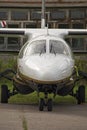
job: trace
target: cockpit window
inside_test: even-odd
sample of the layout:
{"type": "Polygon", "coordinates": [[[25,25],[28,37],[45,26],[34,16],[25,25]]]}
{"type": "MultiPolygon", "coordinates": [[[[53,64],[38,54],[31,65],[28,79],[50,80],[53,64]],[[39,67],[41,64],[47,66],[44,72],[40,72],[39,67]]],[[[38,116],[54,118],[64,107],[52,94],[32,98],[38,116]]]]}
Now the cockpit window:
{"type": "Polygon", "coordinates": [[[24,51],[26,47],[29,43],[28,41],[27,43],[25,43],[23,47],[21,49],[19,53],[19,56],[17,56],[21,59],[22,57],[23,59],[24,51]]]}
{"type": "Polygon", "coordinates": [[[26,55],[40,54],[45,53],[46,53],[46,40],[39,40],[32,42],[28,49],[28,52],[27,50],[26,55]]]}
{"type": "Polygon", "coordinates": [[[50,49],[50,53],[52,53],[57,54],[55,53],[62,54],[69,55],[67,47],[60,41],[56,40],[51,40],[49,41],[50,49]]]}

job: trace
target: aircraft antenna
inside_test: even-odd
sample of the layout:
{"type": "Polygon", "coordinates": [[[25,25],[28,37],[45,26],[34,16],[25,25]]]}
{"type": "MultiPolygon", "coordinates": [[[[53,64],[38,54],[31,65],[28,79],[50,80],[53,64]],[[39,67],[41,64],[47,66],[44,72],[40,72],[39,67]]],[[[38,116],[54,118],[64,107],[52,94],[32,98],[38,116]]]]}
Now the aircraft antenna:
{"type": "Polygon", "coordinates": [[[45,0],[42,0],[42,10],[41,23],[41,28],[45,28],[45,0]]]}

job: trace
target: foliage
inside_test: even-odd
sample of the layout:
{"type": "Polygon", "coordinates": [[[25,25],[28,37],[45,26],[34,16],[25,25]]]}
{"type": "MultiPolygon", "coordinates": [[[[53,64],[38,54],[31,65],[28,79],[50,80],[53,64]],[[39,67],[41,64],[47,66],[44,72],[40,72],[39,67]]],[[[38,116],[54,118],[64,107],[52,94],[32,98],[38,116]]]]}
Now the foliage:
{"type": "Polygon", "coordinates": [[[78,66],[78,69],[82,71],[87,72],[87,60],[76,59],[78,60],[75,61],[77,68],[78,66]]]}
{"type": "Polygon", "coordinates": [[[0,60],[0,72],[1,72],[9,68],[15,70],[16,70],[17,66],[16,68],[17,64],[17,60],[12,58],[11,58],[9,59],[7,60],[9,61],[5,61],[5,58],[4,60],[0,60]]]}

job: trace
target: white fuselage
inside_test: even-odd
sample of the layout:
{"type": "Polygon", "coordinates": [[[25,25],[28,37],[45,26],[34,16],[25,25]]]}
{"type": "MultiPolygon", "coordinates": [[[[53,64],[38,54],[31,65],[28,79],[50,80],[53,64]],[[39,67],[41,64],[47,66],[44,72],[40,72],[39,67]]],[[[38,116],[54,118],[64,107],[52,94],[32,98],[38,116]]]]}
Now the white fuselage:
{"type": "Polygon", "coordinates": [[[48,35],[44,35],[37,37],[32,40],[27,42],[21,50],[19,54],[18,63],[18,69],[21,75],[25,77],[28,80],[32,79],[33,81],[45,83],[45,82],[48,83],[54,82],[54,83],[64,79],[69,78],[72,74],[74,66],[74,61],[72,57],[71,51],[69,47],[63,39],[48,35]]]}

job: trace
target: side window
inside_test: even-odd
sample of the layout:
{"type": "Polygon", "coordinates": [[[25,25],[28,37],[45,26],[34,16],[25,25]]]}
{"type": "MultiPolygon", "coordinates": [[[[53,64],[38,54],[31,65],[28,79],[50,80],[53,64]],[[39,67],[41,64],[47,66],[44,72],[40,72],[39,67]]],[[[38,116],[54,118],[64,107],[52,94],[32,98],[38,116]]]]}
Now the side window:
{"type": "Polygon", "coordinates": [[[18,55],[19,58],[23,58],[24,51],[26,47],[29,43],[28,41],[27,43],[25,43],[23,47],[21,49],[19,53],[19,57],[18,55]]]}

